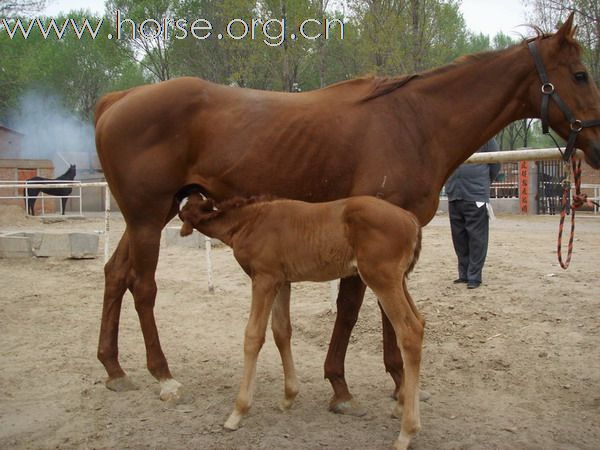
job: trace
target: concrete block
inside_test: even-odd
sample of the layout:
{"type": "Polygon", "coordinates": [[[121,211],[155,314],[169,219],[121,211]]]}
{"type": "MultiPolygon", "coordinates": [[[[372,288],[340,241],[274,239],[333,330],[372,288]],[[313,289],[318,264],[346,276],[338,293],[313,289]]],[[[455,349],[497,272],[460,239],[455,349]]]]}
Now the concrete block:
{"type": "Polygon", "coordinates": [[[95,258],[98,253],[99,238],[97,234],[89,233],[74,232],[72,233],[33,233],[31,240],[33,254],[38,257],[56,257],[80,259],[84,259],[95,258]]]}
{"type": "Polygon", "coordinates": [[[31,243],[31,235],[26,233],[11,233],[9,234],[0,235],[0,258],[29,258],[33,256],[33,253],[31,243]]]}
{"type": "Polygon", "coordinates": [[[70,239],[70,258],[77,259],[90,259],[94,258],[98,255],[99,237],[97,233],[84,233],[81,232],[77,233],[70,233],[69,237],[70,239]]]}

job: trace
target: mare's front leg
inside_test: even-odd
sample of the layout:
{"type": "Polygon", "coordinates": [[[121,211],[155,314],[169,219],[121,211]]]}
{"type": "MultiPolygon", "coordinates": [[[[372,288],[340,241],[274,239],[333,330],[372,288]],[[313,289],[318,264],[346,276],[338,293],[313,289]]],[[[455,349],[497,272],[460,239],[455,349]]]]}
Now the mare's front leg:
{"type": "Polygon", "coordinates": [[[366,287],[358,276],[341,279],[337,302],[337,314],[324,368],[325,376],[330,382],[335,393],[330,401],[330,410],[337,413],[359,416],[364,416],[366,412],[353,398],[349,391],[345,378],[344,361],[352,330],[357,320],[359,311],[363,300],[366,287]]]}
{"type": "Polygon", "coordinates": [[[172,377],[160,343],[154,315],[154,308],[157,291],[155,279],[155,274],[158,261],[162,223],[150,223],[138,226],[128,226],[128,230],[130,242],[130,254],[134,276],[131,288],[145,343],[148,369],[153,376],[160,382],[161,387],[160,398],[166,401],[179,399],[181,395],[181,384],[172,377]]]}
{"type": "Polygon", "coordinates": [[[273,303],[281,285],[279,281],[267,276],[257,275],[252,279],[252,297],[250,314],[245,332],[244,347],[244,364],[242,381],[234,409],[224,426],[228,430],[237,430],[242,419],[248,412],[252,404],[254,390],[258,355],[264,343],[266,330],[273,303]]]}
{"type": "Polygon", "coordinates": [[[298,382],[292,354],[291,343],[292,330],[290,316],[290,283],[286,282],[280,289],[273,306],[271,323],[274,340],[281,356],[284,375],[284,397],[281,404],[282,410],[286,410],[291,407],[299,391],[298,386],[298,382]]]}

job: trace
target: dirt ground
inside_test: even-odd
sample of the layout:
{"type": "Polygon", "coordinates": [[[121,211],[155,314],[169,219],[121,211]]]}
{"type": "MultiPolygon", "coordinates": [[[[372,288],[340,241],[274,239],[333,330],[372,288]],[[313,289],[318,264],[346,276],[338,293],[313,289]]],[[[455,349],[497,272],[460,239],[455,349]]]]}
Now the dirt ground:
{"type": "MultiPolygon", "coordinates": [[[[146,370],[143,342],[131,296],[127,293],[121,319],[120,362],[140,389],[120,394],[104,388],[105,371],[95,357],[103,292],[103,259],[87,260],[34,259],[0,260],[0,448],[289,448],[297,449],[332,448],[389,449],[399,430],[399,421],[391,417],[393,382],[383,369],[379,310],[372,293],[368,292],[348,352],[345,374],[355,396],[369,411],[363,418],[335,415],[326,410],[332,390],[323,376],[323,364],[335,316],[331,306],[329,284],[299,283],[292,291],[293,348],[302,392],[291,410],[282,414],[277,407],[282,396],[282,371],[276,349],[270,334],[259,359],[256,400],[240,431],[228,432],[221,427],[232,408],[241,374],[243,331],[249,308],[250,283],[225,246],[213,251],[216,293],[208,294],[204,251],[185,247],[164,246],[157,274],[159,292],[155,310],[162,343],[174,375],[186,388],[187,400],[177,406],[159,401],[159,386],[146,370]]],[[[483,287],[470,291],[451,283],[456,274],[447,216],[441,215],[425,228],[422,256],[408,287],[427,321],[421,383],[432,397],[421,405],[422,429],[411,446],[415,449],[600,449],[600,216],[578,217],[573,263],[567,272],[557,267],[555,246],[558,217],[500,216],[493,224],[483,287]]],[[[95,231],[102,228],[102,218],[74,220],[49,225],[20,216],[16,209],[0,209],[0,230],[54,229],[95,231]]],[[[115,245],[124,225],[118,216],[112,220],[111,245],[115,245]]]]}

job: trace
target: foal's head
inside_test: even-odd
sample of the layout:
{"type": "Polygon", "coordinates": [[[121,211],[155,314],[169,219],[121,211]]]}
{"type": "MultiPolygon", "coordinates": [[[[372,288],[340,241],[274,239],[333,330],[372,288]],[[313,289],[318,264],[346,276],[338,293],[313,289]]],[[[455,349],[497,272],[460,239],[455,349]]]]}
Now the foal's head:
{"type": "Polygon", "coordinates": [[[208,219],[214,215],[214,203],[212,200],[204,198],[202,195],[194,193],[187,197],[187,201],[180,210],[179,216],[183,223],[180,233],[181,236],[187,236],[191,234],[193,230],[199,223],[208,219]]]}

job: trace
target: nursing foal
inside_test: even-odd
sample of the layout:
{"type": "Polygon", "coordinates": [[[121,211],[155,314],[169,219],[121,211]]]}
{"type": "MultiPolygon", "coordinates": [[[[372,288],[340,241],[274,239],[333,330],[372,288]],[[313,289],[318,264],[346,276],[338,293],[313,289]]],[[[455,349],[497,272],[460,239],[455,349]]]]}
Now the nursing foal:
{"type": "Polygon", "coordinates": [[[272,310],[272,332],[282,359],[285,382],[284,409],[291,406],[298,392],[298,385],[290,347],[291,329],[289,314],[290,283],[300,281],[328,281],[358,274],[377,296],[382,307],[393,326],[404,362],[405,378],[397,406],[397,415],[402,414],[401,432],[396,443],[397,448],[406,448],[412,436],[420,429],[419,390],[418,384],[424,323],[406,289],[406,277],[416,263],[421,248],[421,226],[412,213],[374,197],[362,196],[324,203],[307,203],[293,200],[257,198],[244,199],[236,198],[216,205],[195,192],[182,202],[179,215],[183,222],[181,236],[189,235],[195,227],[202,233],[220,240],[232,248],[236,259],[252,280],[252,298],[250,314],[245,333],[243,377],[234,410],[224,425],[229,429],[237,429],[242,418],[248,411],[252,402],[258,354],[264,342],[269,316],[272,310]]]}

